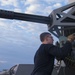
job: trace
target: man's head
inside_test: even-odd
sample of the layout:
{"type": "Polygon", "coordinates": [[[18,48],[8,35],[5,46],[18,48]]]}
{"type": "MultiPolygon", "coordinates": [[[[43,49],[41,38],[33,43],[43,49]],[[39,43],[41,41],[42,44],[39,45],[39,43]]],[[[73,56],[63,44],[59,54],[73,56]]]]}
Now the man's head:
{"type": "Polygon", "coordinates": [[[40,34],[40,39],[43,44],[53,44],[53,40],[54,42],[53,38],[50,33],[46,32],[40,34]]]}

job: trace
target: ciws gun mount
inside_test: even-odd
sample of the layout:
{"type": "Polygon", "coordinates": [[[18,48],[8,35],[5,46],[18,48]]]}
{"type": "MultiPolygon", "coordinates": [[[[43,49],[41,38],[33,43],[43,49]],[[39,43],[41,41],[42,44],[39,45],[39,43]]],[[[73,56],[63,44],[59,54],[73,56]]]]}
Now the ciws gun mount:
{"type": "Polygon", "coordinates": [[[60,35],[65,35],[66,37],[69,33],[68,34],[66,30],[71,30],[69,31],[70,33],[72,28],[72,33],[75,31],[74,27],[75,29],[75,2],[70,4],[67,5],[54,10],[55,11],[51,11],[53,12],[48,16],[43,16],[28,14],[14,12],[12,11],[0,10],[0,18],[11,19],[21,20],[24,21],[29,21],[39,23],[47,24],[48,28],[49,31],[57,37],[62,36],[60,35]],[[65,30],[65,34],[64,32],[65,30]],[[73,30],[74,28],[74,31],[73,30]]]}
{"type": "MultiPolygon", "coordinates": [[[[47,24],[48,28],[49,31],[58,38],[61,36],[67,36],[73,33],[75,33],[75,2],[67,5],[54,10],[52,12],[49,16],[45,16],[35,15],[29,14],[21,13],[10,11],[4,10],[0,10],[0,18],[11,19],[19,20],[26,21],[34,22],[38,23],[47,24]]],[[[67,75],[75,75],[75,68],[73,69],[66,69],[65,72],[68,72],[64,74],[67,75]]],[[[69,59],[68,61],[72,60],[71,61],[70,63],[72,67],[73,66],[74,68],[75,64],[75,44],[73,45],[74,49],[73,52],[74,50],[73,54],[74,52],[74,59],[73,60],[70,58],[66,58],[69,59]]],[[[61,75],[65,75],[61,72],[63,74],[58,74],[61,75]]],[[[69,64],[68,62],[67,64],[69,64]]]]}

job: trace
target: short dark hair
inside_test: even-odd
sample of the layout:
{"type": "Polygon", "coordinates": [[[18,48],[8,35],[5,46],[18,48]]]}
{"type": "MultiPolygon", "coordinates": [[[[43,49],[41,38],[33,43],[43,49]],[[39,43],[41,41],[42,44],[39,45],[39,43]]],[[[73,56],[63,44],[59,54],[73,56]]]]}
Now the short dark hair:
{"type": "Polygon", "coordinates": [[[43,42],[46,36],[51,35],[51,34],[47,32],[44,32],[40,34],[40,41],[43,42]]]}

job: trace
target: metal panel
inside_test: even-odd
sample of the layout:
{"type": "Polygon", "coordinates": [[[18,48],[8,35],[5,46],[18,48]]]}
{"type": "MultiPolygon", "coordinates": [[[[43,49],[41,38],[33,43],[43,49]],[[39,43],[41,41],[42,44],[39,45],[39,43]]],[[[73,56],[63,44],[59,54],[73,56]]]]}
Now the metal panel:
{"type": "Polygon", "coordinates": [[[32,64],[19,64],[18,68],[15,75],[30,75],[33,69],[34,65],[32,64]]]}
{"type": "MultiPolygon", "coordinates": [[[[70,33],[74,33],[75,33],[75,31],[73,31],[71,32],[72,28],[71,30],[70,27],[75,27],[75,2],[70,4],[69,4],[65,6],[59,8],[53,11],[50,15],[53,20],[52,25],[51,24],[49,25],[48,23],[48,30],[57,37],[59,38],[59,36],[64,35],[66,35],[64,29],[65,31],[65,26],[67,29],[67,26],[70,30],[70,33]],[[60,29],[58,28],[56,27],[60,27],[60,29]],[[63,31],[63,35],[62,33],[63,31]],[[62,30],[62,28],[63,28],[63,29],[62,30]],[[54,33],[55,32],[57,33],[54,33]],[[61,33],[60,34],[60,32],[61,32],[61,33]]],[[[67,34],[68,36],[69,34],[69,33],[67,34]]]]}

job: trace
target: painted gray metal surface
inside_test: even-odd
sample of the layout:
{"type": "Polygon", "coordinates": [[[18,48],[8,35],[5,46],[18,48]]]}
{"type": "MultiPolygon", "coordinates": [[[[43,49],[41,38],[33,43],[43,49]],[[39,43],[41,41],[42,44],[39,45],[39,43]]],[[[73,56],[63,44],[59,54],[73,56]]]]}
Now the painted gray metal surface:
{"type": "MultiPolygon", "coordinates": [[[[31,75],[32,70],[33,72],[34,65],[32,64],[18,64],[16,68],[15,66],[12,70],[11,74],[10,73],[11,70],[7,70],[9,71],[7,72],[0,73],[0,75],[27,75],[31,75]]],[[[75,69],[73,69],[65,67],[61,67],[58,73],[57,74],[57,69],[55,67],[53,70],[52,75],[75,75],[75,69]]]]}
{"type": "Polygon", "coordinates": [[[19,64],[16,72],[15,75],[30,75],[32,71],[34,66],[32,65],[34,64],[19,64]]]}
{"type": "MultiPolygon", "coordinates": [[[[34,65],[32,64],[19,64],[16,72],[15,75],[31,75],[32,70],[33,72],[34,65]]],[[[75,69],[73,69],[66,67],[61,67],[60,71],[58,72],[60,73],[57,73],[57,69],[55,67],[53,70],[52,75],[75,75],[75,69]]]]}
{"type": "Polygon", "coordinates": [[[48,25],[48,30],[57,37],[59,38],[60,36],[65,34],[64,31],[65,27],[68,27],[70,30],[70,27],[74,27],[75,29],[75,2],[67,5],[54,10],[50,15],[50,17],[53,19],[52,22],[53,20],[52,24],[48,25]]]}
{"type": "MultiPolygon", "coordinates": [[[[31,75],[32,70],[33,72],[34,65],[32,64],[19,64],[16,72],[15,75],[31,75]]],[[[54,69],[52,75],[57,75],[57,73],[56,69],[54,69]]]]}
{"type": "Polygon", "coordinates": [[[66,67],[61,67],[61,68],[58,75],[75,75],[75,69],[73,69],[66,67]]]}

